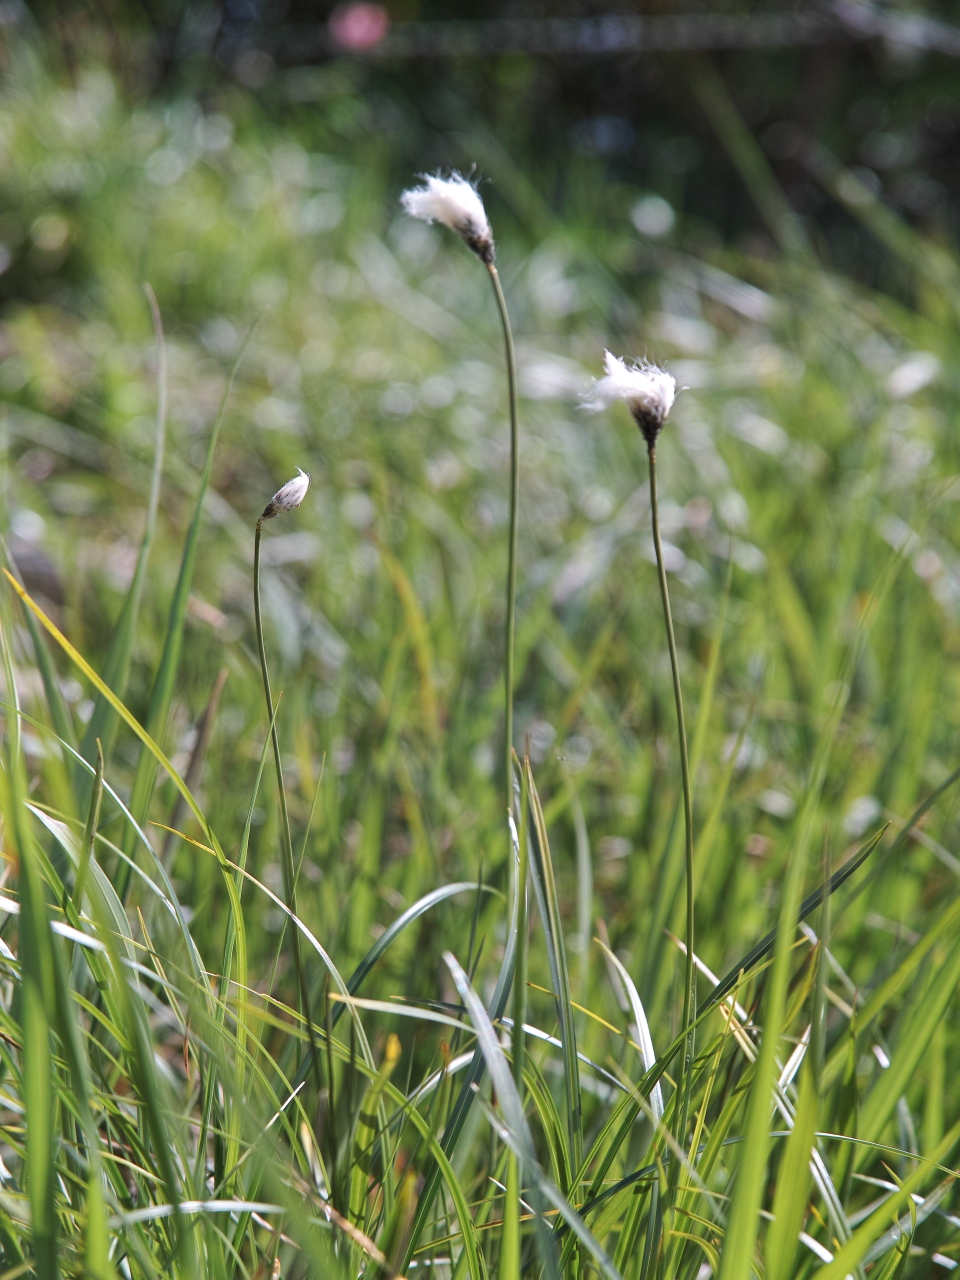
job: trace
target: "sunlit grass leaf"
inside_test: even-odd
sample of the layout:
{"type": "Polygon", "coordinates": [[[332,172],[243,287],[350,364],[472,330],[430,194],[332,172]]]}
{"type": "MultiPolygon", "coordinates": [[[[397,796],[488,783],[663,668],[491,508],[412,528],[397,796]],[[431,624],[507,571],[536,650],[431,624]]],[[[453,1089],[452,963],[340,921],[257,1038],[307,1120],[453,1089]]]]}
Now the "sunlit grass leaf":
{"type": "Polygon", "coordinates": [[[769,1280],[788,1280],[792,1274],[799,1236],[806,1210],[810,1176],[809,1163],[817,1125],[817,1094],[812,1068],[808,1064],[801,1068],[799,1093],[793,1131],[788,1139],[780,1162],[773,1205],[773,1222],[767,1232],[764,1247],[764,1256],[769,1280]]]}

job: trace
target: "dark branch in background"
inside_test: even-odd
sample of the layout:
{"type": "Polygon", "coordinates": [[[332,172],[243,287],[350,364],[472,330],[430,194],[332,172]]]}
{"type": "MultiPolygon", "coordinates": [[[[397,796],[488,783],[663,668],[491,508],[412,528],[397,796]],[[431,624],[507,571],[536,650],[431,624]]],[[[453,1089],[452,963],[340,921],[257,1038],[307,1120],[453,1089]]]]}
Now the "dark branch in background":
{"type": "Polygon", "coordinates": [[[837,0],[819,10],[792,14],[768,13],[739,17],[708,12],[647,17],[633,14],[613,14],[587,18],[459,20],[443,22],[413,21],[390,24],[384,9],[381,29],[357,27],[354,33],[341,17],[328,24],[288,24],[275,28],[255,27],[257,43],[284,64],[344,54],[370,59],[491,56],[505,54],[598,56],[628,53],[766,49],[881,40],[891,45],[960,58],[960,28],[925,17],[875,5],[866,0],[837,0]]]}

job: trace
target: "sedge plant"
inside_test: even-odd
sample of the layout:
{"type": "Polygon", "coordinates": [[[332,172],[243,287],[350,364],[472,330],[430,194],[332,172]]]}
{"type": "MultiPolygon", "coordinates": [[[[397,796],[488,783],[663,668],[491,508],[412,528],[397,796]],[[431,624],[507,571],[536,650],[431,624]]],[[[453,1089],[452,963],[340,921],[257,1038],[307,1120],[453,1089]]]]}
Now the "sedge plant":
{"type": "Polygon", "coordinates": [[[663,615],[670,661],[677,723],[684,817],[686,909],[685,932],[685,973],[682,1024],[685,1039],[681,1082],[679,1086],[680,1106],[676,1114],[675,1136],[681,1144],[685,1139],[689,1110],[695,1050],[694,857],[692,789],[680,671],[659,521],[657,478],[657,440],[675,400],[676,382],[669,373],[646,361],[639,361],[630,367],[621,359],[605,351],[605,376],[598,380],[584,398],[585,408],[599,412],[620,401],[627,405],[644,440],[648,456],[651,523],[663,615]]]}
{"type": "Polygon", "coordinates": [[[276,773],[281,822],[281,863],[286,904],[291,914],[291,951],[301,1004],[301,1011],[311,1039],[311,1054],[316,1068],[319,1062],[313,1035],[308,982],[304,967],[299,932],[296,893],[296,869],[283,772],[283,766],[276,720],[276,709],[273,698],[265,647],[261,603],[261,547],[264,522],[300,506],[311,484],[311,475],[298,467],[298,475],[282,486],[266,505],[255,525],[253,587],[254,609],[259,659],[276,773]]]}
{"type": "MultiPolygon", "coordinates": [[[[709,683],[701,684],[690,761],[701,758],[704,820],[697,833],[698,1055],[670,1089],[671,1064],[684,1052],[690,1017],[666,1045],[660,1008],[647,1029],[628,954],[650,930],[651,861],[597,861],[599,903],[610,927],[608,963],[586,967],[575,1041],[563,952],[571,865],[546,843],[572,813],[545,761],[543,806],[525,766],[517,853],[529,853],[531,901],[543,933],[521,949],[516,877],[509,921],[492,886],[446,880],[446,872],[472,861],[485,784],[466,774],[447,811],[455,845],[441,882],[400,855],[376,864],[378,897],[360,913],[345,824],[364,821],[372,849],[408,833],[430,796],[414,781],[394,808],[390,770],[415,757],[417,724],[396,675],[406,637],[387,626],[361,634],[362,583],[325,597],[331,627],[350,638],[363,679],[384,671],[382,769],[344,770],[306,855],[321,869],[318,938],[297,928],[312,992],[322,966],[337,998],[316,1029],[329,1089],[320,1099],[325,1143],[290,1059],[311,1033],[260,967],[283,902],[268,887],[272,847],[250,831],[272,732],[247,789],[235,734],[206,761],[211,816],[116,689],[80,653],[91,643],[69,601],[62,631],[15,578],[0,583],[0,659],[5,687],[0,749],[0,1274],[228,1280],[250,1277],[501,1276],[694,1280],[706,1266],[726,1280],[926,1277],[956,1258],[956,993],[960,975],[960,904],[956,895],[955,700],[943,697],[957,633],[923,574],[946,590],[954,572],[955,502],[918,526],[900,452],[895,487],[834,488],[854,475],[883,475],[888,422],[866,423],[834,361],[863,340],[954,355],[942,318],[890,310],[849,292],[838,342],[823,343],[824,311],[777,288],[803,370],[781,401],[758,385],[755,408],[781,422],[787,466],[733,437],[719,441],[768,562],[736,576],[736,604],[746,625],[724,640],[723,685],[730,691],[758,636],[773,652],[771,690],[722,765],[736,694],[710,712],[709,683]],[[773,914],[762,884],[777,888],[776,837],[792,849],[820,828],[861,848],[799,906],[800,858],[773,914]],[[763,786],[796,791],[821,728],[813,693],[840,675],[854,692],[814,765],[815,796],[792,827],[753,805],[763,786]],[[116,754],[78,751],[86,723],[70,699],[58,720],[56,678],[68,675],[121,720],[116,754]],[[849,802],[871,790],[895,818],[888,836],[847,826],[849,802]],[[190,811],[168,857],[150,840],[149,819],[171,814],[171,781],[190,811]],[[837,902],[816,940],[793,927],[828,892],[837,902]],[[41,681],[23,626],[31,616],[55,678],[41,681]],[[135,762],[123,739],[149,752],[150,777],[131,792],[135,762]],[[353,973],[336,969],[338,949],[353,952],[370,927],[371,941],[353,973]],[[769,748],[766,765],[738,766],[750,739],[769,748]],[[816,441],[832,465],[814,478],[804,470],[816,441]],[[515,971],[529,965],[529,982],[506,1018],[515,971]],[[860,649],[847,623],[882,619],[860,649]],[[114,891],[133,848],[129,906],[114,891]],[[784,705],[811,730],[786,732],[784,705]],[[887,565],[907,566],[884,596],[887,565]],[[917,808],[931,770],[942,780],[917,808]],[[430,1000],[439,971],[446,1000],[430,1000]],[[891,546],[893,512],[904,524],[891,546]]],[[[594,706],[561,714],[553,678],[530,664],[531,696],[563,733],[625,728],[621,698],[636,656],[616,613],[635,586],[609,575],[611,620],[596,629],[598,609],[539,616],[546,644],[563,649],[594,706]]],[[[602,737],[603,771],[575,789],[593,838],[638,830],[616,807],[653,755],[653,732],[602,737]]],[[[192,653],[131,622],[137,663],[162,669],[179,729],[196,694],[192,653]]],[[[46,488],[29,480],[38,425],[12,399],[4,406],[14,448],[8,475],[14,505],[45,510],[46,488]]],[[[195,220],[178,184],[152,190],[143,218],[164,210],[168,234],[150,239],[153,254],[195,243],[195,220]]],[[[44,182],[36,131],[7,124],[42,98],[0,99],[10,169],[44,182]]],[[[490,735],[488,701],[467,680],[446,721],[448,751],[490,735]]],[[[571,465],[568,436],[554,461],[572,499],[587,483],[618,487],[602,446],[571,465]]],[[[896,439],[916,429],[927,396],[955,406],[947,379],[914,393],[896,439]]],[[[412,520],[395,556],[419,583],[426,537],[412,520]]],[[[227,692],[227,712],[264,708],[256,673],[227,692]]],[[[655,441],[674,388],[664,380],[640,413],[655,441]]],[[[674,849],[654,784],[646,843],[674,849]]],[[[940,433],[933,466],[952,476],[960,466],[956,440],[940,433]]],[[[375,470],[381,436],[357,415],[358,448],[375,470]]],[[[284,259],[285,219],[260,222],[257,237],[284,259]]],[[[186,610],[199,523],[190,527],[178,599],[186,610]]],[[[180,554],[161,506],[153,555],[180,554]]],[[[857,376],[883,406],[887,373],[863,366],[857,376]]],[[[477,650],[448,650],[458,678],[471,673],[477,650]]],[[[167,467],[193,493],[195,478],[174,448],[167,467]]],[[[478,539],[473,563],[499,580],[500,567],[478,539]]],[[[124,204],[91,197],[113,232],[124,204]]],[[[426,368],[434,348],[413,330],[406,337],[426,368]]],[[[704,421],[719,413],[722,390],[703,390],[704,421]]],[[[305,669],[294,696],[309,699],[317,675],[305,669]]],[[[577,537],[577,517],[562,524],[557,547],[577,537]]],[[[744,343],[756,338],[731,312],[726,321],[744,343]]],[[[140,183],[144,157],[134,154],[125,180],[140,183]]],[[[114,165],[107,122],[97,148],[114,165]]],[[[210,636],[210,666],[228,642],[210,636]]],[[[774,317],[764,342],[784,342],[774,317]]],[[[230,165],[204,182],[233,182],[230,165]]],[[[344,316],[367,300],[340,298],[344,316]]],[[[301,817],[287,788],[294,835],[301,817]]]]}
{"type": "MultiPolygon", "coordinates": [[[[519,418],[515,345],[507,306],[495,261],[496,248],[489,220],[477,188],[455,171],[448,176],[422,175],[422,186],[404,192],[400,201],[408,214],[429,223],[436,221],[454,231],[486,268],[493,290],[503,335],[507,376],[510,426],[510,466],[508,548],[504,644],[504,733],[503,748],[504,796],[507,820],[512,834],[515,830],[515,770],[513,738],[515,623],[517,572],[519,497],[519,418]]],[[[517,860],[516,886],[518,943],[513,987],[515,1075],[518,1087],[522,1089],[526,963],[525,933],[528,868],[524,832],[517,838],[510,834],[509,857],[517,860]]],[[[505,1244],[500,1263],[502,1280],[519,1264],[519,1223],[521,1175],[517,1160],[512,1155],[508,1162],[504,1234],[505,1244]]]]}
{"type": "Polygon", "coordinates": [[[503,334],[507,375],[510,424],[510,469],[508,555],[504,649],[504,768],[506,811],[509,816],[514,812],[513,715],[515,610],[517,571],[519,493],[519,418],[515,346],[507,307],[495,261],[496,249],[491,227],[477,188],[456,172],[447,177],[423,175],[423,186],[406,191],[400,200],[409,215],[428,222],[437,221],[453,230],[485,266],[492,284],[503,334]]]}

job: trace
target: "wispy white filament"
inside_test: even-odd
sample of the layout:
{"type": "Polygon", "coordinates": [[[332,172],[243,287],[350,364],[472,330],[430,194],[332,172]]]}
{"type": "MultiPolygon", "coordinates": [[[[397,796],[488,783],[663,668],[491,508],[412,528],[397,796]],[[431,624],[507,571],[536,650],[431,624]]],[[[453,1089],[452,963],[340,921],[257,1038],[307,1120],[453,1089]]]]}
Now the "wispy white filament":
{"type": "Polygon", "coordinates": [[[446,178],[436,175],[421,175],[423,186],[404,191],[400,203],[409,215],[428,222],[440,222],[458,234],[464,242],[486,262],[491,262],[494,254],[493,234],[482,201],[474,185],[454,171],[446,178]]]}
{"type": "Polygon", "coordinates": [[[261,520],[272,518],[282,513],[296,509],[302,502],[311,484],[311,475],[298,467],[298,475],[289,481],[281,487],[266,506],[261,516],[261,520]]]}
{"type": "Polygon", "coordinates": [[[605,350],[605,376],[597,381],[584,397],[582,403],[587,410],[598,412],[606,409],[618,401],[625,401],[644,433],[651,427],[654,435],[660,430],[675,400],[676,383],[672,375],[643,359],[628,367],[624,360],[605,350]]]}

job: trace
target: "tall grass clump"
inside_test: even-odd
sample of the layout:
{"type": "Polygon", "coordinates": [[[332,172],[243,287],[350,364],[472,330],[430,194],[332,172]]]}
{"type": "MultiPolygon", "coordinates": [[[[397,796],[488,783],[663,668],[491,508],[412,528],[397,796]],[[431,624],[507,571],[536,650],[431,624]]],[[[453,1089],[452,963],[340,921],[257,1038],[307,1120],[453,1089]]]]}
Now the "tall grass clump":
{"type": "Polygon", "coordinates": [[[696,249],[692,240],[638,254],[626,207],[597,216],[588,161],[572,160],[564,227],[528,217],[492,147],[490,202],[517,338],[513,342],[484,202],[463,178],[426,178],[391,216],[402,173],[384,174],[382,139],[350,85],[336,83],[277,139],[245,97],[186,113],[127,106],[95,65],[62,86],[31,61],[0,93],[4,207],[46,222],[11,270],[98,281],[98,291],[50,293],[3,316],[0,848],[0,1276],[181,1277],[537,1276],[653,1280],[931,1277],[960,1261],[955,1163],[960,1117],[949,1083],[960,1060],[956,658],[960,629],[956,328],[945,296],[909,271],[931,248],[909,231],[902,296],[874,294],[817,266],[696,249]],[[612,355],[592,389],[588,371],[600,342],[658,355],[631,368],[612,355]],[[482,263],[496,295],[462,254],[448,254],[430,221],[452,228],[482,263]],[[583,419],[587,407],[628,406],[635,422],[583,419]],[[141,272],[154,282],[156,308],[133,287],[141,272]]]}

